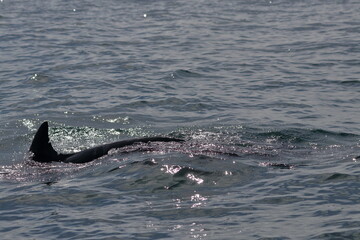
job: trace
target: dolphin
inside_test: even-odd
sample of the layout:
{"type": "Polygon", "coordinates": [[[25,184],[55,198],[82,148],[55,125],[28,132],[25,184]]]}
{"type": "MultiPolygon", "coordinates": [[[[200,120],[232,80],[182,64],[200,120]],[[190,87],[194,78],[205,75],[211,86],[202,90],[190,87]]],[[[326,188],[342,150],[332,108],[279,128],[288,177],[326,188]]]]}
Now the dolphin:
{"type": "Polygon", "coordinates": [[[41,125],[35,135],[29,150],[30,154],[30,159],[35,161],[44,163],[53,162],[76,163],[76,164],[85,163],[92,161],[100,157],[108,154],[109,150],[114,149],[120,148],[138,143],[159,142],[181,142],[185,140],[180,139],[165,137],[150,137],[138,138],[120,141],[115,142],[102,145],[87,149],[79,152],[66,154],[59,153],[54,150],[50,141],[48,133],[48,122],[44,121],[41,125]]]}

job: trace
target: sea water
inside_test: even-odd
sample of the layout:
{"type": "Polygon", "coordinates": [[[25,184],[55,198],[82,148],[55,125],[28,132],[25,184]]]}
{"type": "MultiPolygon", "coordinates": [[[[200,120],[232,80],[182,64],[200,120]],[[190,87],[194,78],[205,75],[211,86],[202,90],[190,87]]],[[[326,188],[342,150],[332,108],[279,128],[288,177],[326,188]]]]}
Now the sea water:
{"type": "Polygon", "coordinates": [[[212,0],[184,1],[146,0],[62,1],[30,1],[0,0],[0,239],[346,239],[360,239],[360,123],[360,3],[354,0],[334,1],[304,1],[284,0],[258,1],[212,0]],[[49,121],[51,142],[58,152],[74,152],[108,142],[144,136],[169,136],[185,139],[184,143],[156,143],[136,145],[114,150],[108,155],[87,164],[35,163],[29,160],[28,148],[37,129],[44,120],[49,121]]]}

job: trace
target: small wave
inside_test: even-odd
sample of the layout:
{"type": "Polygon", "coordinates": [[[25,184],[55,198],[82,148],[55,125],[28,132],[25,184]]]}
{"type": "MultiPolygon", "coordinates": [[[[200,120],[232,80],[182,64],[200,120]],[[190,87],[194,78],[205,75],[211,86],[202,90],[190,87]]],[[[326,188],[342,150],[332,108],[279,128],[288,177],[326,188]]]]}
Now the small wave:
{"type": "MultiPolygon", "coordinates": [[[[325,233],[320,234],[313,237],[310,238],[312,239],[359,239],[359,237],[360,235],[358,230],[346,230],[342,231],[340,230],[338,231],[333,231],[325,233]]],[[[360,222],[358,221],[343,221],[343,224],[352,226],[355,228],[359,228],[360,226],[360,222]]]]}
{"type": "Polygon", "coordinates": [[[353,133],[339,132],[334,132],[321,129],[284,129],[282,130],[270,131],[257,133],[256,136],[262,138],[272,139],[278,142],[284,142],[296,144],[305,143],[313,143],[322,144],[326,143],[327,144],[339,142],[343,140],[352,140],[359,136],[353,133]]]}
{"type": "Polygon", "coordinates": [[[167,98],[153,101],[145,100],[141,100],[135,101],[121,105],[125,108],[145,108],[149,107],[154,108],[160,108],[174,111],[175,110],[181,112],[188,112],[186,111],[195,112],[199,112],[209,110],[213,110],[221,108],[214,103],[210,104],[207,100],[204,100],[200,98],[196,98],[182,99],[174,97],[169,97],[171,98],[167,98]]]}
{"type": "Polygon", "coordinates": [[[13,165],[7,166],[1,166],[0,179],[1,180],[12,182],[39,182],[44,183],[49,185],[54,183],[69,176],[73,176],[73,175],[82,171],[83,169],[88,167],[90,165],[74,166],[73,164],[51,163],[52,164],[44,163],[39,163],[31,161],[25,161],[25,162],[13,165]]]}
{"type": "Polygon", "coordinates": [[[188,70],[180,69],[178,70],[177,70],[172,73],[171,72],[171,77],[175,79],[180,79],[193,78],[197,78],[202,76],[201,74],[188,70]]]}
{"type": "Polygon", "coordinates": [[[285,163],[281,163],[265,162],[261,162],[259,165],[259,166],[270,167],[284,169],[293,169],[299,165],[285,163]]]}
{"type": "Polygon", "coordinates": [[[284,142],[299,143],[306,142],[306,141],[303,136],[303,132],[302,130],[290,129],[285,129],[287,130],[274,131],[270,131],[257,134],[258,137],[264,137],[269,139],[273,139],[280,142],[284,142]]]}
{"type": "Polygon", "coordinates": [[[331,175],[327,177],[326,176],[325,181],[339,182],[337,181],[354,181],[354,180],[358,181],[360,178],[357,176],[353,176],[348,174],[338,173],[332,173],[328,175],[331,175]]]}
{"type": "Polygon", "coordinates": [[[348,80],[344,81],[341,81],[340,83],[341,85],[352,86],[360,86],[360,81],[358,80],[348,80]]]}
{"type": "Polygon", "coordinates": [[[27,78],[27,82],[30,83],[34,83],[32,84],[39,83],[48,83],[51,79],[52,78],[47,75],[43,73],[34,73],[34,74],[27,78]]]}
{"type": "Polygon", "coordinates": [[[357,135],[352,133],[340,132],[335,132],[319,129],[315,129],[311,130],[312,133],[317,134],[318,134],[326,136],[331,135],[329,136],[341,137],[345,137],[343,138],[350,137],[355,137],[359,135],[357,135]]]}

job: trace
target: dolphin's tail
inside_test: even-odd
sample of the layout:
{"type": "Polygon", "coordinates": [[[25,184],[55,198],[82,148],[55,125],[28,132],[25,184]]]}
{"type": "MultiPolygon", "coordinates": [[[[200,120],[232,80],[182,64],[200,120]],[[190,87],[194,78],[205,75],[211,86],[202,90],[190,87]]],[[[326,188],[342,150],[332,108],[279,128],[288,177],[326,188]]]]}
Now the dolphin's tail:
{"type": "Polygon", "coordinates": [[[36,133],[33,140],[29,150],[32,154],[31,158],[35,161],[40,162],[46,162],[59,161],[59,157],[58,153],[54,150],[50,142],[50,140],[48,134],[48,122],[43,122],[36,133]]]}

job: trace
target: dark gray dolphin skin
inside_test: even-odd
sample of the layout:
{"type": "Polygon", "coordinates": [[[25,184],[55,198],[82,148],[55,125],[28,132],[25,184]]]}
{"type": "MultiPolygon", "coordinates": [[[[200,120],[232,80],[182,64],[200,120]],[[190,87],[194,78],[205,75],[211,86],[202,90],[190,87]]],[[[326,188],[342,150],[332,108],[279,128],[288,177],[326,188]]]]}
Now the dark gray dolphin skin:
{"type": "Polygon", "coordinates": [[[48,134],[48,122],[43,122],[36,133],[33,140],[29,150],[32,154],[31,155],[31,159],[38,162],[54,162],[77,163],[86,163],[94,160],[100,157],[108,154],[109,150],[131,145],[137,143],[159,142],[157,141],[166,142],[182,142],[183,140],[174,138],[162,137],[149,137],[126,140],[105,144],[75,153],[65,154],[57,153],[53,148],[50,141],[48,134]]]}

